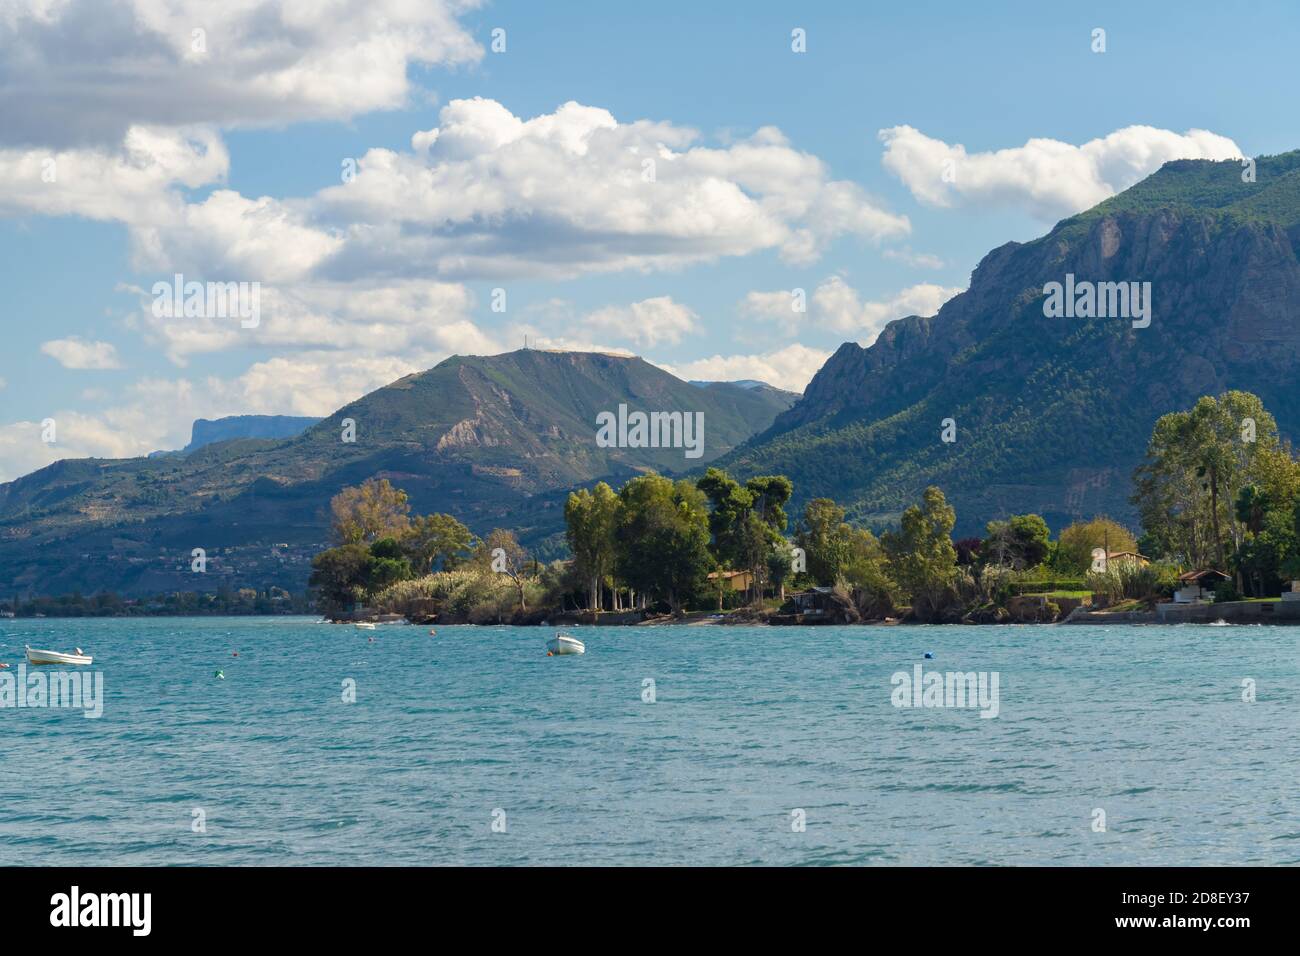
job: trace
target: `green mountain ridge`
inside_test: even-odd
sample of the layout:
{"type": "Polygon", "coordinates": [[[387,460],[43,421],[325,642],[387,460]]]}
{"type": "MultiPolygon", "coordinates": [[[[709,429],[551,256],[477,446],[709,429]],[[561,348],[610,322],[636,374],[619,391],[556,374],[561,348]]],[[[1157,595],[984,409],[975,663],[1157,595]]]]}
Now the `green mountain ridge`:
{"type": "Polygon", "coordinates": [[[1037,241],[1002,245],[984,257],[972,274],[970,286],[931,317],[910,316],[891,323],[869,348],[846,342],[818,372],[797,404],[763,432],[715,463],[740,475],[783,473],[794,479],[798,502],[825,495],[846,504],[851,519],[866,525],[888,525],[929,483],[941,486],[958,511],[958,534],[981,533],[986,521],[1012,513],[1039,512],[1055,527],[1097,512],[1132,521],[1130,477],[1158,416],[1232,387],[1260,394],[1286,436],[1300,436],[1300,209],[1300,151],[1256,160],[1256,182],[1242,182],[1242,162],[1176,161],[1090,210],[1064,220],[1037,241]],[[1045,318],[1044,284],[1062,281],[1067,273],[1091,282],[1150,281],[1154,305],[1151,326],[1141,330],[1122,318],[1045,318]],[[955,419],[957,442],[941,442],[942,421],[955,419]]]}
{"type": "MultiPolygon", "coordinates": [[[[220,440],[184,456],[114,460],[65,460],[0,486],[0,590],[45,593],[110,589],[127,593],[275,584],[301,590],[311,554],[327,540],[329,498],[343,487],[380,475],[407,491],[417,512],[448,511],[482,534],[497,526],[516,527],[530,499],[586,482],[648,470],[681,471],[722,454],[767,425],[797,397],[788,392],[720,384],[691,385],[640,359],[602,354],[524,350],[491,357],[457,356],[365,395],[292,438],[220,440]],[[703,458],[685,459],[683,449],[601,448],[596,445],[596,415],[623,405],[646,411],[699,411],[705,416],[703,458]],[[190,573],[190,552],[198,546],[210,557],[202,579],[190,573]],[[344,441],[346,419],[352,420],[356,441],[344,441]]],[[[561,507],[532,508],[540,527],[534,538],[550,536],[562,519],[561,507]]]]}

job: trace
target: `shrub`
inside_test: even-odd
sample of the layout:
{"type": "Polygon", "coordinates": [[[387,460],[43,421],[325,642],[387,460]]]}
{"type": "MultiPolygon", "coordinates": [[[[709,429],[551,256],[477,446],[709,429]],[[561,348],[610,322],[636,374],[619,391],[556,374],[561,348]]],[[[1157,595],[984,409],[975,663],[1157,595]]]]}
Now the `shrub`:
{"type": "Polygon", "coordinates": [[[1113,602],[1126,599],[1139,600],[1155,599],[1167,595],[1169,586],[1168,570],[1161,566],[1153,565],[1140,566],[1124,563],[1116,565],[1107,571],[1088,575],[1087,586],[1096,593],[1104,594],[1113,602]]]}

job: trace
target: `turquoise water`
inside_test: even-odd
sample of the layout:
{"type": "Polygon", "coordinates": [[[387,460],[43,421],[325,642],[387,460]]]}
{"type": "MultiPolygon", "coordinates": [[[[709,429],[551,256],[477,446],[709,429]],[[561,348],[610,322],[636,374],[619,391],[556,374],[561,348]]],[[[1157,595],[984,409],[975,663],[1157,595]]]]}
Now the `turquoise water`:
{"type": "Polygon", "coordinates": [[[584,657],[547,658],[542,629],[383,626],[372,632],[298,619],[0,620],[0,659],[16,670],[24,646],[87,649],[104,675],[105,711],[98,721],[71,710],[0,708],[0,864],[1300,864],[1300,628],[1201,627],[574,628],[589,648],[584,657]],[[985,720],[978,709],[893,707],[891,675],[919,663],[928,669],[999,673],[999,715],[985,720]],[[1244,677],[1256,681],[1256,702],[1242,702],[1244,677]],[[1106,811],[1106,832],[1092,831],[1095,809],[1106,811]],[[347,679],[355,681],[356,703],[342,701],[347,679]],[[643,702],[644,680],[653,679],[655,703],[643,702]],[[795,809],[804,810],[807,829],[795,832],[795,809]]]}

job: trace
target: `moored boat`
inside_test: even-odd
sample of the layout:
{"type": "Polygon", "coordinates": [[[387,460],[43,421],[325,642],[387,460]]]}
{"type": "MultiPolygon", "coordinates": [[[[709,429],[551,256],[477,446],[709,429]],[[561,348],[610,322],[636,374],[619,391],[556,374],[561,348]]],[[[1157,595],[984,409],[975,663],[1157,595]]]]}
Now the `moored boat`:
{"type": "Polygon", "coordinates": [[[65,653],[48,650],[34,649],[28,645],[25,650],[28,663],[34,665],[66,665],[75,666],[90,665],[93,660],[92,656],[84,654],[80,648],[76,648],[74,653],[65,653]]]}
{"type": "Polygon", "coordinates": [[[554,655],[585,654],[585,645],[580,641],[570,636],[557,633],[555,637],[546,643],[548,654],[554,655]]]}

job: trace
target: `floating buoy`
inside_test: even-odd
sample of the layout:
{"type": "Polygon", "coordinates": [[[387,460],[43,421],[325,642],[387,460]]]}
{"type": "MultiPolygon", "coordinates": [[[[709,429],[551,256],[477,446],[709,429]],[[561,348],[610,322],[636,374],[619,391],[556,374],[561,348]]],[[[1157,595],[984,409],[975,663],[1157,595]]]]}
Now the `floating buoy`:
{"type": "Polygon", "coordinates": [[[546,656],[550,657],[554,655],[553,654],[551,651],[548,651],[546,656]]]}
{"type": "Polygon", "coordinates": [[[236,657],[240,656],[238,651],[234,651],[233,653],[232,651],[232,657],[238,658],[236,657]]]}
{"type": "Polygon", "coordinates": [[[214,676],[219,679],[224,679],[224,672],[221,670],[217,670],[214,676]]]}
{"type": "Polygon", "coordinates": [[[924,653],[924,659],[934,659],[934,653],[928,651],[924,653]]]}
{"type": "Polygon", "coordinates": [[[375,642],[375,638],[371,636],[368,640],[369,643],[373,643],[375,642]]]}

